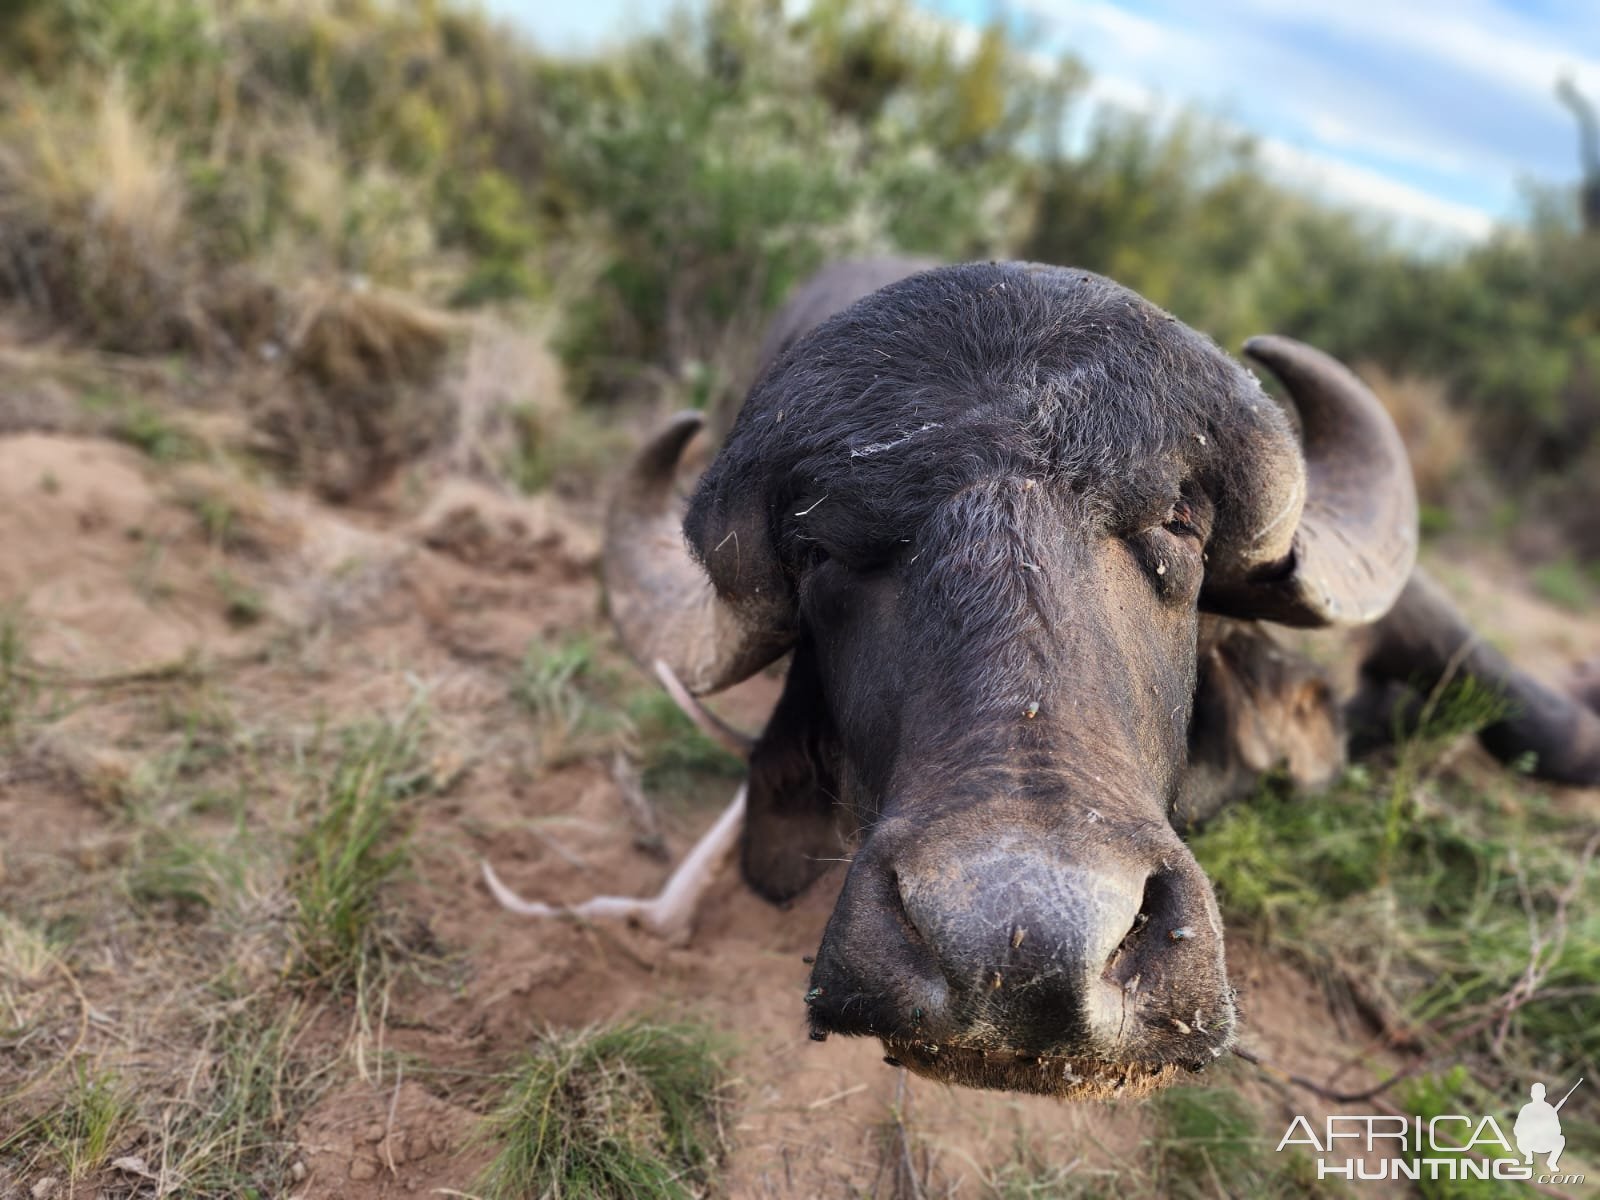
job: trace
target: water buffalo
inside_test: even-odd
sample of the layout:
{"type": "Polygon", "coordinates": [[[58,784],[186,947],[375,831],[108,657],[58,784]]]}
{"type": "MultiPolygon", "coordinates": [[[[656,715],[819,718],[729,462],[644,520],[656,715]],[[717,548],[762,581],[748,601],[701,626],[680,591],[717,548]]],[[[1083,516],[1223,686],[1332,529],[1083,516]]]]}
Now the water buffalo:
{"type": "Polygon", "coordinates": [[[1282,337],[1255,338],[1244,349],[1287,387],[1295,417],[1215,344],[1127,289],[1087,272],[1019,262],[949,266],[883,260],[832,267],[803,289],[767,337],[768,361],[684,511],[673,484],[682,450],[702,424],[692,413],[671,421],[638,456],[613,509],[605,564],[612,616],[631,652],[698,696],[725,688],[789,654],[783,695],[750,755],[746,805],[719,825],[724,840],[738,835],[748,885],[776,903],[794,897],[843,855],[850,863],[806,993],[812,1036],[873,1035],[906,1067],[949,1082],[1075,1097],[1141,1093],[1223,1054],[1237,1022],[1214,892],[1178,831],[1277,766],[1314,783],[1342,763],[1349,706],[1392,708],[1403,687],[1428,689],[1449,675],[1475,676],[1509,695],[1513,714],[1481,735],[1502,760],[1534,752],[1539,774],[1571,782],[1600,780],[1600,720],[1582,704],[1532,681],[1477,641],[1438,591],[1416,572],[1417,505],[1406,452],[1380,402],[1349,372],[1319,351],[1282,337]],[[1282,647],[1272,626],[1337,629],[1340,649],[1317,664],[1282,647]]]}

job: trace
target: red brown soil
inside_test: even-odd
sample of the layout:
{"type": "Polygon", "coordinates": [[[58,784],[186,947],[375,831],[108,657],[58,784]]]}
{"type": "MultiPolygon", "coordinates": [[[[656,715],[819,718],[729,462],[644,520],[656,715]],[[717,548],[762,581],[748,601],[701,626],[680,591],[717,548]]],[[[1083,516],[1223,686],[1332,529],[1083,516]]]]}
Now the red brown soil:
{"type": "MultiPolygon", "coordinates": [[[[529,642],[584,630],[606,640],[595,576],[596,526],[551,502],[510,499],[460,480],[419,480],[420,495],[360,511],[338,510],[236,479],[160,475],[134,451],[108,443],[29,434],[0,440],[0,599],[24,603],[33,658],[78,673],[128,672],[197,655],[215,666],[217,688],[262,726],[308,726],[327,715],[395,712],[423,688],[435,720],[440,772],[456,780],[421,813],[416,866],[394,900],[447,955],[439,973],[405,976],[387,1007],[382,1046],[414,1068],[345,1076],[299,1122],[296,1196],[367,1198],[468,1192],[485,1155],[467,1144],[476,1115],[472,1093],[439,1080],[506,1070],[546,1031],[643,1014],[698,1017],[726,1034],[737,1047],[721,1192],[732,1197],[891,1195],[884,1140],[902,1081],[874,1042],[807,1040],[800,995],[841,875],[837,869],[788,910],[762,903],[725,869],[686,948],[672,948],[630,929],[521,919],[498,908],[478,879],[486,855],[509,885],[534,899],[651,892],[670,867],[637,849],[626,804],[605,763],[580,761],[552,768],[538,761],[527,717],[506,696],[529,642]],[[239,509],[240,545],[221,547],[195,516],[194,492],[229,495],[239,509]],[[242,576],[265,597],[267,619],[244,629],[228,623],[218,570],[242,576]]],[[[929,1163],[928,1194],[983,1195],[982,1182],[1025,1145],[1039,1161],[1091,1172],[1128,1162],[1149,1132],[1144,1109],[959,1091],[911,1078],[904,1082],[913,1149],[929,1163]]],[[[148,692],[103,701],[64,717],[47,735],[68,767],[12,765],[0,793],[7,889],[62,881],[71,861],[114,851],[119,829],[86,782],[84,761],[116,774],[121,733],[137,723],[148,692]]],[[[1294,968],[1242,943],[1229,954],[1247,1019],[1243,1040],[1285,1067],[1323,1078],[1364,1046],[1372,1034],[1294,968]]],[[[1548,664],[1596,653],[1600,638],[1524,594],[1507,595],[1496,617],[1516,624],[1520,649],[1548,664]]],[[[1234,1063],[1214,1076],[1243,1087],[1268,1113],[1267,1128],[1319,1106],[1234,1063]]],[[[669,849],[679,855],[720,811],[731,785],[719,785],[687,806],[663,809],[669,849]]],[[[717,702],[735,724],[756,729],[776,695],[772,680],[756,679],[717,702]]],[[[110,971],[83,979],[91,1003],[109,1006],[126,981],[110,971]]],[[[348,1028],[332,1017],[317,1028],[336,1058],[348,1028]]]]}

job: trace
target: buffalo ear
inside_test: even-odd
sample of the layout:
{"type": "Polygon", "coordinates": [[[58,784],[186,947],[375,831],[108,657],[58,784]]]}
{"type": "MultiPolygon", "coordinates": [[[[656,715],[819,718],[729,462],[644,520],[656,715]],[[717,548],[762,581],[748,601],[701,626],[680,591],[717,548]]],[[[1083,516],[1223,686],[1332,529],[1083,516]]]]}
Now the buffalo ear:
{"type": "Polygon", "coordinates": [[[1174,813],[1174,823],[1181,829],[1193,829],[1216,815],[1231,800],[1250,791],[1263,775],[1281,768],[1300,789],[1313,789],[1326,785],[1343,765],[1344,724],[1331,684],[1321,669],[1283,651],[1266,632],[1242,625],[1228,628],[1201,654],[1189,741],[1189,763],[1174,813]]]}
{"type": "Polygon", "coordinates": [[[837,740],[817,674],[814,647],[804,640],[795,650],[780,701],[751,753],[748,782],[748,804],[741,851],[742,870],[748,886],[770,901],[783,904],[799,895],[845,852],[846,843],[838,824],[837,740]]]}

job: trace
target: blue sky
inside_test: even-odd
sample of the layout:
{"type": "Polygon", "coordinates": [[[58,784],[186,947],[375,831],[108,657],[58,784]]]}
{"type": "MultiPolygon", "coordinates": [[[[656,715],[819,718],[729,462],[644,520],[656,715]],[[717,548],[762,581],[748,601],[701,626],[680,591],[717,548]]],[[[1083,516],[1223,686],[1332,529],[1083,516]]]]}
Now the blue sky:
{"type": "MultiPolygon", "coordinates": [[[[1553,96],[1556,78],[1569,74],[1600,104],[1600,0],[1011,0],[916,0],[928,12],[976,29],[999,10],[1031,31],[1029,41],[1046,54],[1070,49],[1092,70],[1094,99],[1164,113],[1189,105],[1258,134],[1268,166],[1288,181],[1345,203],[1375,207],[1422,231],[1480,237],[1494,220],[1520,214],[1522,180],[1567,181],[1577,176],[1576,126],[1553,96]]],[[[509,17],[549,50],[584,52],[635,28],[657,24],[672,5],[668,0],[486,0],[490,11],[509,17]]]]}

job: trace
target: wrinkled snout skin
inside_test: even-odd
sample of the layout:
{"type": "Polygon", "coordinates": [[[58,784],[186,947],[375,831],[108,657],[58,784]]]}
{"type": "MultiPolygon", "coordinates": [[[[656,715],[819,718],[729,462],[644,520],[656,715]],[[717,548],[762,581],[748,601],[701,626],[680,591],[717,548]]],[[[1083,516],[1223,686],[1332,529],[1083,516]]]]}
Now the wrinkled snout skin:
{"type": "Polygon", "coordinates": [[[1147,1084],[1169,1066],[1204,1067],[1226,1046],[1235,1023],[1222,954],[1222,928],[1206,877],[1170,829],[1103,829],[1107,839],[1103,863],[1063,855],[1032,822],[995,819],[957,832],[891,825],[877,831],[870,852],[854,864],[813,970],[812,1029],[885,1037],[902,1062],[944,1074],[946,1054],[976,1053],[970,1075],[994,1074],[996,1086],[1013,1086],[1017,1076],[1039,1075],[1025,1090],[1059,1092],[1078,1080],[1107,1090],[1147,1084]],[[1142,869],[1127,869],[1131,846],[1137,847],[1142,869]]]}
{"type": "Polygon", "coordinates": [[[1222,927],[1209,884],[1192,856],[1165,823],[1135,826],[1085,814],[1090,840],[1068,853],[1043,823],[1002,809],[952,831],[890,820],[878,828],[853,866],[816,960],[809,1003],[813,1032],[879,1035],[891,1057],[920,1073],[963,1084],[1077,1097],[1137,1095],[1169,1080],[1180,1068],[1199,1070],[1223,1052],[1236,1021],[1224,965],[1222,927]]]}

